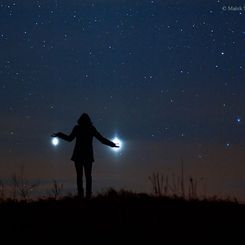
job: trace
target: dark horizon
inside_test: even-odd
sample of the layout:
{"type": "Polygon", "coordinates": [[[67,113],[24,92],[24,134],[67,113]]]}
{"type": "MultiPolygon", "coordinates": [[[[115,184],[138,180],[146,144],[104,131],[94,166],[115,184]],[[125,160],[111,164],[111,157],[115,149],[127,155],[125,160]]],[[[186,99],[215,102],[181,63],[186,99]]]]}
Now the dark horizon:
{"type": "MultiPolygon", "coordinates": [[[[122,140],[124,145],[121,151],[115,152],[100,145],[94,139],[95,161],[93,171],[94,192],[110,187],[123,188],[139,191],[149,191],[151,187],[148,178],[153,172],[178,175],[182,158],[184,162],[186,178],[190,176],[199,180],[206,179],[207,193],[214,194],[235,196],[245,201],[245,150],[244,106],[245,102],[245,64],[245,29],[242,25],[245,20],[244,10],[232,11],[226,8],[231,5],[238,6],[228,1],[165,1],[155,0],[131,1],[127,0],[117,1],[96,0],[76,1],[5,1],[0,4],[0,72],[1,76],[0,99],[1,127],[0,150],[0,180],[7,180],[24,165],[26,178],[41,180],[68,180],[75,189],[75,173],[74,166],[70,159],[74,145],[62,142],[55,148],[51,143],[51,133],[59,131],[70,133],[81,113],[87,112],[98,130],[110,140],[117,136],[122,140]]],[[[239,6],[243,6],[243,2],[238,0],[239,6]]]]}

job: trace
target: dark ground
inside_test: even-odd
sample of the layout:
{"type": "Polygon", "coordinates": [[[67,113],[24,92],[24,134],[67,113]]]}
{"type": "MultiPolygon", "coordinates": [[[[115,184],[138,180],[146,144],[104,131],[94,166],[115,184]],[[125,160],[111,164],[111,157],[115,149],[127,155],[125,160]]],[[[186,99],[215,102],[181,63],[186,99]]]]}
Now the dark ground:
{"type": "Polygon", "coordinates": [[[244,244],[245,238],[245,205],[229,201],[186,201],[180,198],[152,197],[145,194],[136,194],[111,192],[105,195],[96,197],[89,200],[80,200],[73,198],[65,198],[61,200],[42,200],[30,203],[9,201],[0,205],[1,229],[1,237],[10,244],[13,242],[23,243],[55,243],[72,244],[76,239],[76,244],[178,244],[244,244]]]}

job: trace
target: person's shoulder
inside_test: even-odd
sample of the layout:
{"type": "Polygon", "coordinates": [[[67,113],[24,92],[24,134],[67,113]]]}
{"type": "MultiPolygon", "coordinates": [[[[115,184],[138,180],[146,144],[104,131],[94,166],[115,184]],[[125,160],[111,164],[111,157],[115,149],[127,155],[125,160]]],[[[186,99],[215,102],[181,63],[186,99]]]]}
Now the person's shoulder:
{"type": "Polygon", "coordinates": [[[93,125],[91,125],[91,132],[92,130],[93,134],[96,134],[98,132],[95,126],[93,125]]]}
{"type": "Polygon", "coordinates": [[[94,125],[91,125],[90,129],[95,132],[96,130],[97,132],[97,130],[94,125]]]}
{"type": "Polygon", "coordinates": [[[79,125],[75,125],[73,129],[73,131],[75,131],[79,130],[79,125]]]}

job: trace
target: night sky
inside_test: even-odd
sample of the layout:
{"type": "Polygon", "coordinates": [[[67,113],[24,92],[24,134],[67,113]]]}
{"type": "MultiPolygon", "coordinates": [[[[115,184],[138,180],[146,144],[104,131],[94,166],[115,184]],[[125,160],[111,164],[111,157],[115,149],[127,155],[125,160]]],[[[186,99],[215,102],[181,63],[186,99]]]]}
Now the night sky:
{"type": "Polygon", "coordinates": [[[147,177],[156,171],[171,175],[179,175],[180,163],[183,158],[186,179],[191,176],[198,180],[201,194],[206,189],[207,194],[235,195],[245,201],[245,129],[244,125],[245,115],[245,9],[232,10],[228,7],[245,6],[244,1],[186,0],[96,0],[68,0],[20,1],[0,1],[0,136],[0,180],[7,180],[23,166],[27,178],[42,183],[55,179],[64,184],[67,190],[75,191],[75,168],[70,160],[74,143],[61,142],[57,147],[52,146],[50,136],[53,132],[62,131],[69,134],[83,111],[88,113],[99,132],[111,140],[116,134],[124,143],[121,151],[116,152],[94,140],[95,160],[93,171],[94,192],[110,187],[142,191],[150,191],[152,187],[147,177]]]}

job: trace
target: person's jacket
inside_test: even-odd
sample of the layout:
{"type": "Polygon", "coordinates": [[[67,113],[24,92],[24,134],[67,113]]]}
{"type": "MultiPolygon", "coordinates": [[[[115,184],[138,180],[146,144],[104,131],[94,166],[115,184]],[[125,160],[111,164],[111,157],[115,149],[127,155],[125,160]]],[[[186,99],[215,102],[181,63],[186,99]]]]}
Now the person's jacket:
{"type": "Polygon", "coordinates": [[[65,140],[70,142],[76,138],[76,141],[73,153],[71,159],[72,161],[77,162],[83,162],[85,161],[90,162],[94,162],[93,145],[93,137],[94,137],[104,144],[112,147],[116,145],[111,141],[105,138],[98,132],[94,126],[84,126],[76,125],[73,129],[70,135],[62,134],[64,133],[59,133],[59,137],[65,140]]]}

